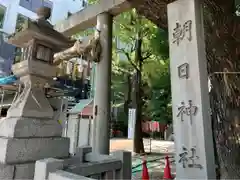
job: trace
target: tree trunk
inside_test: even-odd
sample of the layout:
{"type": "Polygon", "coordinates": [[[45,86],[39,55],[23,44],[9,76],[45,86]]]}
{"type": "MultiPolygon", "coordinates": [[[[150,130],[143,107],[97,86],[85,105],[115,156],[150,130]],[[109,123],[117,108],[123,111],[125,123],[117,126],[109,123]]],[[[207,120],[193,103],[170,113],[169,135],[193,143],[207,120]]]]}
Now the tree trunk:
{"type": "Polygon", "coordinates": [[[131,80],[131,76],[129,73],[127,76],[127,92],[125,92],[124,107],[124,112],[127,116],[128,114],[128,110],[130,105],[131,99],[132,84],[131,80]]]}
{"type": "Polygon", "coordinates": [[[136,43],[135,60],[136,64],[138,64],[138,69],[137,67],[135,77],[133,83],[133,108],[137,109],[136,110],[136,119],[134,137],[134,147],[133,149],[135,153],[144,153],[144,148],[142,136],[142,107],[141,90],[141,82],[142,76],[141,78],[142,64],[142,54],[141,49],[142,44],[142,40],[138,35],[138,39],[136,39],[136,43]]]}
{"type": "Polygon", "coordinates": [[[209,78],[211,81],[212,87],[210,99],[212,99],[211,103],[213,123],[213,130],[216,149],[216,156],[221,179],[240,179],[240,157],[239,153],[240,147],[239,141],[240,133],[240,113],[239,109],[240,81],[239,76],[235,73],[240,71],[240,64],[238,60],[240,54],[239,31],[240,33],[239,19],[235,15],[235,8],[233,0],[224,1],[222,0],[210,2],[205,0],[205,25],[207,52],[209,78]]]}
{"type": "MultiPolygon", "coordinates": [[[[205,34],[207,54],[209,78],[211,80],[212,90],[210,98],[212,99],[211,104],[213,123],[213,130],[216,149],[216,156],[219,161],[221,179],[227,178],[229,179],[233,178],[240,179],[240,164],[239,160],[240,140],[240,109],[240,78],[238,72],[240,72],[240,63],[239,59],[240,55],[240,17],[235,16],[235,0],[203,0],[204,4],[204,16],[205,34]]],[[[175,0],[129,0],[139,13],[152,21],[160,27],[167,30],[167,4],[172,2],[175,0]]]]}

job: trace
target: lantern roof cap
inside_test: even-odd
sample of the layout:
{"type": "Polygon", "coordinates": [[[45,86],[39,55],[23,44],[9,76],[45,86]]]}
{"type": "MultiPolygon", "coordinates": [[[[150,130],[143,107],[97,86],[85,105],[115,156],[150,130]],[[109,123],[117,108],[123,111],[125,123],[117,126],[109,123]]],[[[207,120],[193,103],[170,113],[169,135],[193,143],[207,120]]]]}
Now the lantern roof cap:
{"type": "Polygon", "coordinates": [[[59,50],[68,48],[74,44],[74,41],[69,38],[65,36],[61,33],[55,30],[48,20],[51,14],[51,9],[47,7],[42,7],[38,9],[37,8],[37,13],[38,17],[37,20],[31,20],[28,18],[25,23],[22,29],[15,33],[9,36],[8,43],[14,45],[18,47],[26,47],[29,42],[30,41],[34,39],[41,40],[39,41],[44,41],[45,43],[49,43],[58,48],[59,50]]]}

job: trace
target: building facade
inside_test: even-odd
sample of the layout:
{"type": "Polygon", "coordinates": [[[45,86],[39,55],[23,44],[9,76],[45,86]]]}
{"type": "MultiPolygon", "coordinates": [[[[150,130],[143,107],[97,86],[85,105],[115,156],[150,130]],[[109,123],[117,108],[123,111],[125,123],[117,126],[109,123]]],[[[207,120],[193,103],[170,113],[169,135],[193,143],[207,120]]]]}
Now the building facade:
{"type": "Polygon", "coordinates": [[[0,77],[9,75],[11,72],[11,66],[14,61],[16,56],[16,52],[17,48],[11,45],[7,44],[4,40],[4,36],[7,34],[11,34],[21,27],[24,22],[26,18],[35,19],[37,17],[36,13],[36,9],[42,6],[46,6],[51,8],[52,12],[50,20],[52,24],[54,24],[66,18],[70,15],[82,9],[86,6],[86,0],[0,0],[0,31],[2,32],[0,38],[0,77]]]}

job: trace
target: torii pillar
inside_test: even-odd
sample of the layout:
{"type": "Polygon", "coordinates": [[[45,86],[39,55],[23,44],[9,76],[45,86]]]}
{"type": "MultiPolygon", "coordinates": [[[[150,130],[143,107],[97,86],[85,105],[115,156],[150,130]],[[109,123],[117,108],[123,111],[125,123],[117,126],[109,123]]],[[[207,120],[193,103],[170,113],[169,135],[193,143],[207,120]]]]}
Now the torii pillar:
{"type": "Polygon", "coordinates": [[[112,62],[111,64],[112,58],[112,28],[113,18],[110,13],[105,12],[97,15],[97,30],[100,34],[101,53],[100,60],[96,65],[95,82],[95,86],[94,105],[95,109],[94,109],[93,136],[92,142],[93,150],[98,153],[103,154],[109,154],[109,137],[110,139],[109,130],[109,125],[111,113],[111,68],[112,62]]]}

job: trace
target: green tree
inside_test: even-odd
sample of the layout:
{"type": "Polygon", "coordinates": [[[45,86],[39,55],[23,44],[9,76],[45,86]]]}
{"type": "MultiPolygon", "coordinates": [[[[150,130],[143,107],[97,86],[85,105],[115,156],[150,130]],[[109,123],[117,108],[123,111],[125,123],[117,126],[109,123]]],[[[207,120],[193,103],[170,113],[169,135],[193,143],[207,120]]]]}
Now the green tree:
{"type": "Polygon", "coordinates": [[[168,60],[169,62],[169,48],[168,35],[168,31],[165,29],[157,28],[153,38],[151,40],[151,42],[150,42],[153,54],[159,59],[164,60],[168,60]]]}
{"type": "Polygon", "coordinates": [[[87,1],[89,5],[97,4],[99,1],[100,0],[89,0],[87,1]]]}
{"type": "Polygon", "coordinates": [[[169,60],[165,61],[162,60],[158,61],[153,61],[145,65],[145,69],[144,71],[147,75],[146,74],[148,81],[149,89],[151,90],[150,95],[151,93],[148,105],[148,110],[149,114],[152,119],[152,120],[160,122],[164,124],[171,123],[172,121],[171,97],[171,85],[170,81],[169,64],[169,60]]]}
{"type": "Polygon", "coordinates": [[[123,132],[126,133],[125,128],[127,127],[128,123],[128,112],[129,104],[131,100],[131,74],[131,65],[127,62],[129,61],[119,61],[119,60],[115,58],[113,59],[112,68],[111,86],[112,88],[112,107],[118,109],[117,117],[118,122],[121,122],[121,125],[123,125],[121,129],[125,131],[123,132]]]}
{"type": "Polygon", "coordinates": [[[143,78],[142,74],[143,70],[143,66],[150,60],[153,59],[151,41],[155,36],[157,29],[151,22],[144,18],[138,15],[134,9],[133,10],[121,14],[115,19],[114,28],[114,34],[116,43],[115,49],[120,55],[124,55],[125,57],[132,66],[133,70],[132,81],[132,92],[131,99],[132,99],[131,103],[131,107],[136,109],[136,122],[135,126],[134,147],[134,152],[139,153],[144,152],[142,137],[142,130],[141,126],[142,118],[142,108],[145,102],[144,103],[143,97],[144,93],[143,88],[143,78]],[[122,47],[120,46],[122,42],[122,47]]]}
{"type": "Polygon", "coordinates": [[[149,102],[149,106],[148,106],[151,118],[156,121],[158,121],[162,123],[172,123],[172,117],[171,94],[171,84],[170,80],[169,59],[169,52],[168,33],[166,30],[162,29],[159,28],[155,34],[154,38],[152,38],[151,42],[151,46],[157,60],[152,61],[146,65],[145,70],[148,79],[149,87],[151,90],[151,97],[149,102]]]}
{"type": "MultiPolygon", "coordinates": [[[[132,68],[130,64],[126,61],[119,61],[115,59],[113,59],[112,68],[112,82],[111,80],[112,86],[112,90],[114,97],[112,97],[112,100],[114,100],[116,104],[117,103],[129,104],[129,102],[131,98],[131,96],[129,92],[131,92],[131,74],[132,76],[131,70],[132,68]]],[[[126,114],[128,114],[128,109],[125,109],[126,114]]]]}

